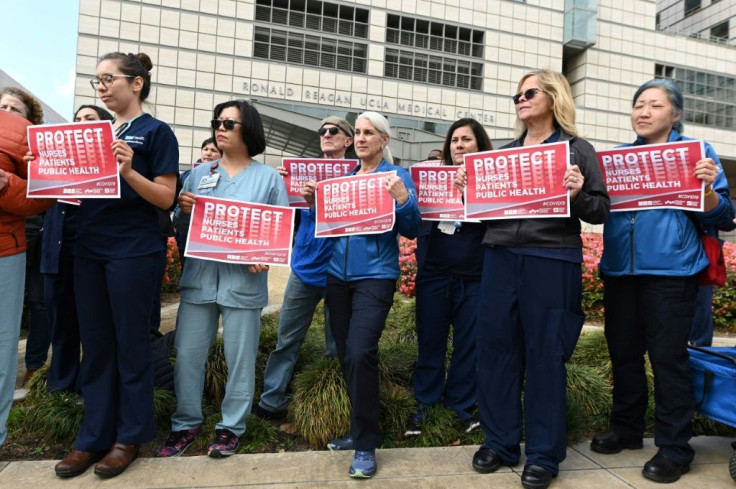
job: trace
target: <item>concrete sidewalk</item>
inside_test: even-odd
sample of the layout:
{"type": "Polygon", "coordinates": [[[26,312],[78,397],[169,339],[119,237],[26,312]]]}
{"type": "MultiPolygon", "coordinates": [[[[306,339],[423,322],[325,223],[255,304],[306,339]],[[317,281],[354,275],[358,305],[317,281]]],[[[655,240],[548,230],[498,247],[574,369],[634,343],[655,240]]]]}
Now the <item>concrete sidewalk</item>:
{"type": "MultiPolygon", "coordinates": [[[[523,460],[517,467],[501,469],[495,473],[486,475],[475,473],[470,464],[476,446],[437,448],[387,449],[377,451],[379,470],[373,480],[353,481],[346,475],[353,454],[322,451],[237,455],[224,459],[213,459],[203,456],[168,459],[138,459],[122,476],[107,480],[98,479],[91,469],[81,476],[64,480],[54,476],[54,461],[0,463],[0,489],[105,488],[233,488],[238,487],[295,489],[300,488],[333,488],[365,486],[393,489],[435,488],[440,489],[520,488],[520,475],[523,468],[523,460]]],[[[695,437],[691,442],[697,453],[690,472],[676,483],[664,486],[644,479],[641,475],[642,465],[657,452],[651,439],[645,440],[644,450],[625,451],[615,455],[601,455],[590,452],[588,441],[569,448],[567,459],[562,465],[559,477],[552,482],[551,489],[614,488],[681,488],[704,489],[735,488],[728,471],[728,462],[733,451],[730,445],[731,439],[719,437],[695,437]]]]}

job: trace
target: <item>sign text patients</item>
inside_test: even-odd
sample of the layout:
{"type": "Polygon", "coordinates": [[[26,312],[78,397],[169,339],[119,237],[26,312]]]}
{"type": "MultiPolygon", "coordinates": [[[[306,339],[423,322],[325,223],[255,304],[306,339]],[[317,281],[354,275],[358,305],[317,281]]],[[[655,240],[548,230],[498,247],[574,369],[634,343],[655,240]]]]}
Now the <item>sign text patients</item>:
{"type": "Polygon", "coordinates": [[[271,224],[271,229],[278,229],[284,217],[284,211],[266,210],[241,206],[235,204],[229,205],[218,203],[206,202],[204,208],[204,216],[202,230],[209,240],[240,244],[268,244],[264,239],[262,243],[254,243],[246,238],[250,234],[256,235],[262,223],[271,224]]]}

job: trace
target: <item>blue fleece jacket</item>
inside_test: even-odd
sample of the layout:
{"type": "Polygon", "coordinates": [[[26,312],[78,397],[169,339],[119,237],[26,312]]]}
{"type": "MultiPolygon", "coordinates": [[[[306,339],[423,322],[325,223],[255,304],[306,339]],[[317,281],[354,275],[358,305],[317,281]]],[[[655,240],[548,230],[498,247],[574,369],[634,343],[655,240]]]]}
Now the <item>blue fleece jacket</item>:
{"type": "MultiPolygon", "coordinates": [[[[409,199],[402,205],[395,204],[396,222],[391,230],[381,234],[357,235],[332,238],[334,245],[331,259],[328,265],[328,274],[338,279],[346,282],[367,279],[398,279],[399,275],[398,254],[398,238],[399,234],[411,239],[416,237],[421,229],[421,218],[418,206],[415,186],[407,170],[382,160],[374,172],[385,172],[396,171],[409,192],[409,199]]],[[[360,164],[349,174],[354,175],[360,168],[360,164]]]]}
{"type": "MultiPolygon", "coordinates": [[[[708,260],[702,248],[699,231],[683,211],[667,209],[656,209],[627,212],[611,212],[604,226],[604,251],[599,267],[599,273],[608,276],[643,275],[674,276],[694,276],[708,265],[708,260]]],[[[710,233],[719,228],[724,230],[733,229],[734,210],[730,200],[727,181],[719,160],[710,144],[704,143],[706,156],[713,159],[720,170],[712,187],[719,197],[719,204],[709,212],[694,214],[710,233]]],[[[690,140],[672,129],[668,142],[690,140]]],[[[636,144],[644,144],[638,138],[636,144]]]]}

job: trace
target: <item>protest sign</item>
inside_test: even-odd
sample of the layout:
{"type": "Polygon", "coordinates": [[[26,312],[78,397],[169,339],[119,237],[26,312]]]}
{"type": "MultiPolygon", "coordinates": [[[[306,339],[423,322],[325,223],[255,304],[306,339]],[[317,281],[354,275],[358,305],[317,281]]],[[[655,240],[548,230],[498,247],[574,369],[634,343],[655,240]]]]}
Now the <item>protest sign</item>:
{"type": "Polygon", "coordinates": [[[358,160],[332,159],[282,158],[282,165],[286,168],[287,174],[284,179],[289,199],[290,206],[295,207],[307,207],[306,202],[302,196],[301,191],[307,181],[313,181],[319,182],[325,180],[346,175],[358,165],[358,160]]]}
{"type": "Polygon", "coordinates": [[[704,147],[702,141],[690,140],[677,142],[649,145],[625,147],[598,151],[598,160],[610,199],[612,212],[664,208],[697,211],[704,211],[704,182],[694,176],[694,169],[697,162],[704,158],[704,147]]]}
{"type": "Polygon", "coordinates": [[[465,192],[465,219],[492,219],[570,217],[570,196],[564,186],[564,176],[569,164],[569,146],[567,141],[547,144],[509,148],[465,155],[464,160],[467,177],[467,184],[465,192]]]}
{"type": "Polygon", "coordinates": [[[216,198],[206,197],[199,195],[192,211],[185,256],[215,261],[242,264],[261,264],[281,266],[288,266],[290,262],[295,209],[291,208],[216,198]]]}
{"type": "Polygon", "coordinates": [[[93,121],[80,123],[28,126],[29,147],[34,156],[28,167],[28,197],[62,198],[76,197],[81,198],[120,198],[120,183],[118,171],[118,165],[111,148],[114,139],[111,121],[93,121]]]}
{"type": "Polygon", "coordinates": [[[464,205],[462,201],[462,195],[453,183],[458,166],[442,165],[436,165],[426,166],[424,162],[410,167],[410,173],[417,191],[417,198],[419,210],[423,220],[451,221],[464,220],[464,205]]]}
{"type": "Polygon", "coordinates": [[[376,234],[385,232],[393,228],[395,217],[394,200],[386,189],[385,180],[390,176],[395,176],[397,172],[381,172],[332,179],[318,183],[315,198],[316,223],[315,237],[330,237],[359,234],[376,234]]]}

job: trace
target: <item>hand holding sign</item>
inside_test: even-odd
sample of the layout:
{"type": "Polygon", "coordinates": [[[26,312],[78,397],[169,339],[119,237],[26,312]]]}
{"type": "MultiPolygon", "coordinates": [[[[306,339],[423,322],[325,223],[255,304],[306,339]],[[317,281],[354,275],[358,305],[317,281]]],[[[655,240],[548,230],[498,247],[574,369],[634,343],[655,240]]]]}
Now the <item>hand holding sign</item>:
{"type": "Polygon", "coordinates": [[[577,165],[572,165],[566,170],[564,178],[564,185],[566,189],[570,192],[570,198],[574,200],[577,195],[581,190],[584,183],[584,177],[581,172],[577,165]]]}
{"type": "Polygon", "coordinates": [[[186,214],[191,214],[192,208],[196,201],[197,197],[194,193],[188,192],[181,192],[178,199],[178,204],[182,212],[186,214]]]}
{"type": "Polygon", "coordinates": [[[248,270],[249,272],[254,274],[266,272],[270,269],[269,265],[263,264],[251,264],[253,265],[248,265],[248,270]]]}
{"type": "Polygon", "coordinates": [[[694,172],[694,176],[699,179],[703,180],[706,186],[711,186],[714,182],[719,172],[719,170],[712,158],[706,158],[699,160],[696,164],[694,172]]]}
{"type": "Polygon", "coordinates": [[[315,203],[314,198],[317,186],[317,182],[313,181],[310,181],[305,184],[301,191],[301,194],[307,204],[308,208],[313,208],[315,203]]]}
{"type": "Polygon", "coordinates": [[[389,193],[394,200],[400,205],[405,204],[409,197],[409,194],[401,178],[394,174],[391,174],[386,179],[386,187],[389,193]]]}
{"type": "Polygon", "coordinates": [[[127,179],[132,169],[133,149],[124,141],[116,138],[111,145],[114,157],[118,163],[118,170],[121,176],[127,179]]]}
{"type": "Polygon", "coordinates": [[[455,177],[454,183],[460,193],[463,193],[467,184],[467,173],[464,165],[460,165],[457,170],[455,177]]]}

